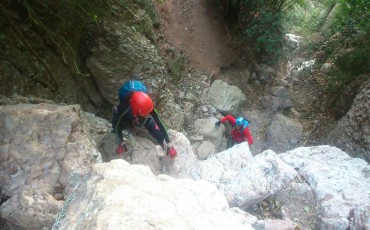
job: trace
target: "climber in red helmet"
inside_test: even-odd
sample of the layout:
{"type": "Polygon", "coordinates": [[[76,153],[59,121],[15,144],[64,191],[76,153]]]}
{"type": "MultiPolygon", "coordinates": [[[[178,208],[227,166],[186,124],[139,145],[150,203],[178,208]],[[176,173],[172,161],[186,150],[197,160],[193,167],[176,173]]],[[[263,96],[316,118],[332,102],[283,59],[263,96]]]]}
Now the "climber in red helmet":
{"type": "MultiPolygon", "coordinates": [[[[165,148],[164,140],[167,145],[167,154],[173,159],[177,154],[170,140],[166,129],[157,111],[154,107],[152,99],[146,93],[142,92],[132,92],[124,100],[120,100],[120,103],[117,108],[116,115],[117,113],[116,119],[112,120],[113,125],[113,129],[117,134],[121,142],[123,139],[122,131],[131,127],[136,124],[140,125],[146,128],[150,134],[158,143],[164,150],[165,148]]],[[[121,154],[125,151],[124,144],[122,143],[117,146],[116,153],[121,154]]]]}

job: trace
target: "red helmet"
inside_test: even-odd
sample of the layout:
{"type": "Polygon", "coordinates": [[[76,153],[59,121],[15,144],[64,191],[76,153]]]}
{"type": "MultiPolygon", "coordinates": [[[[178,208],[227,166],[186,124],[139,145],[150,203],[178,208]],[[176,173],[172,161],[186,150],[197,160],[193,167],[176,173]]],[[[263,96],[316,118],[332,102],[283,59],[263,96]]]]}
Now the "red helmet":
{"type": "Polygon", "coordinates": [[[131,109],[134,116],[140,116],[144,117],[150,114],[154,108],[152,100],[146,93],[142,92],[134,92],[131,97],[130,102],[131,109]]]}

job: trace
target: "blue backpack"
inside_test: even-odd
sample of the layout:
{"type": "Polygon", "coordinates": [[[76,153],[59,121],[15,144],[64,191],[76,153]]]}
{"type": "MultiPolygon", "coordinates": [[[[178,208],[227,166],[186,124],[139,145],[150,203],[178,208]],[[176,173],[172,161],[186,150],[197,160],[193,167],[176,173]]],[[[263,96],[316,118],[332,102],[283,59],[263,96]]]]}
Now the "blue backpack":
{"type": "Polygon", "coordinates": [[[129,80],[124,83],[119,90],[119,97],[120,101],[128,100],[127,99],[127,97],[133,92],[138,91],[142,92],[147,93],[148,91],[146,87],[141,81],[137,80],[129,80]]]}

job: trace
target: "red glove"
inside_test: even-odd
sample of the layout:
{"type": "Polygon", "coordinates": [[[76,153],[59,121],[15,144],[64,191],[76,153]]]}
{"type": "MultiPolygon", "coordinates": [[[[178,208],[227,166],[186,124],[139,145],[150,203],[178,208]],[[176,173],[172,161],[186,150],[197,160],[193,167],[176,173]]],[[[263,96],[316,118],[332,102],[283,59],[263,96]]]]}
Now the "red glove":
{"type": "Polygon", "coordinates": [[[126,145],[124,144],[119,144],[116,149],[116,151],[115,149],[116,154],[120,155],[124,154],[127,150],[126,145]]]}
{"type": "Polygon", "coordinates": [[[167,149],[167,155],[168,155],[173,159],[176,157],[177,153],[174,147],[171,147],[167,149]]]}

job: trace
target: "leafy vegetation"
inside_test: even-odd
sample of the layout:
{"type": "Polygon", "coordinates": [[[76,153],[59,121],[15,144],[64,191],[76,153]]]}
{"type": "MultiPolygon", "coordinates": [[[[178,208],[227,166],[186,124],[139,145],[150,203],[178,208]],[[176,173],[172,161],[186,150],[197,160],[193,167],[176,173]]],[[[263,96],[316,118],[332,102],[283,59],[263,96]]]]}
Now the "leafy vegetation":
{"type": "Polygon", "coordinates": [[[281,57],[282,53],[282,48],[284,41],[282,34],[283,34],[282,27],[282,13],[274,13],[270,11],[266,10],[260,10],[258,16],[251,21],[247,23],[243,32],[244,37],[249,41],[253,41],[253,46],[254,50],[258,55],[260,60],[268,64],[272,64],[276,62],[281,57]]]}
{"type": "Polygon", "coordinates": [[[222,12],[223,18],[234,31],[241,35],[242,41],[252,47],[257,57],[258,61],[273,64],[277,62],[281,57],[283,53],[282,48],[284,44],[284,33],[293,33],[307,38],[311,38],[316,34],[321,34],[318,40],[314,40],[315,45],[310,44],[306,47],[315,48],[316,52],[323,53],[318,59],[318,64],[322,64],[329,59],[336,64],[338,70],[344,73],[340,74],[353,77],[340,78],[346,83],[350,82],[356,75],[369,71],[369,61],[368,54],[370,50],[368,40],[370,28],[370,1],[364,0],[303,0],[297,1],[275,0],[271,1],[267,0],[218,0],[216,1],[222,12]],[[337,52],[344,48],[351,48],[351,52],[337,52]],[[339,33],[341,38],[332,38],[332,36],[339,33]]]}
{"type": "Polygon", "coordinates": [[[361,30],[368,34],[370,31],[370,1],[366,0],[338,0],[340,5],[340,6],[336,14],[336,21],[335,25],[337,30],[342,30],[347,27],[351,27],[357,30],[361,30]]]}
{"type": "Polygon", "coordinates": [[[336,4],[336,0],[324,0],[320,1],[302,1],[292,5],[290,9],[285,12],[284,17],[283,24],[284,30],[290,33],[298,34],[305,37],[310,36],[310,34],[318,32],[325,23],[333,9],[336,4]]]}
{"type": "Polygon", "coordinates": [[[283,29],[282,24],[283,14],[284,8],[292,3],[284,0],[238,0],[224,1],[218,0],[218,3],[224,13],[224,17],[234,30],[238,31],[242,35],[242,39],[247,43],[250,44],[259,60],[268,64],[272,64],[277,62],[281,56],[282,47],[284,43],[283,29]]]}
{"type": "Polygon", "coordinates": [[[328,58],[333,58],[336,68],[333,72],[336,77],[335,79],[341,87],[350,83],[360,75],[364,73],[370,73],[370,44],[368,39],[370,34],[370,2],[365,0],[339,0],[339,6],[335,16],[335,21],[331,27],[331,34],[335,34],[328,38],[329,41],[335,40],[336,37],[340,37],[340,42],[333,42],[332,49],[340,51],[338,52],[327,52],[328,58]]]}
{"type": "Polygon", "coordinates": [[[344,86],[350,83],[361,74],[370,72],[370,44],[368,40],[370,29],[370,1],[362,0],[327,0],[321,1],[311,0],[302,5],[294,5],[293,10],[289,11],[284,20],[284,28],[292,33],[296,33],[306,38],[310,42],[303,49],[308,51],[312,54],[316,54],[315,66],[319,68],[325,63],[332,63],[334,66],[328,76],[329,83],[328,85],[331,91],[339,93],[344,86]],[[313,39],[314,35],[316,35],[316,39],[313,39]]]}

